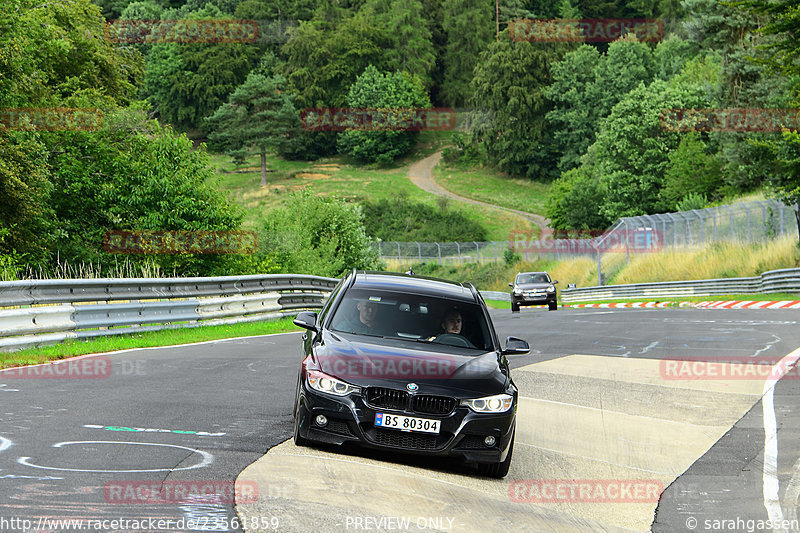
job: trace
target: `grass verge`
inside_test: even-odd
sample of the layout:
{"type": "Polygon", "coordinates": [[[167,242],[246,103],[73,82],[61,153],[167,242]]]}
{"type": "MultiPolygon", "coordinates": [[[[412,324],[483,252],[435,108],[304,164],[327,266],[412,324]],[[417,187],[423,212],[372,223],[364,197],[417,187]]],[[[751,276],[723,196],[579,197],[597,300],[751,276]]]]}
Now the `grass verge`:
{"type": "Polygon", "coordinates": [[[0,368],[5,368],[42,363],[87,354],[102,353],[120,350],[160,346],[168,346],[215,340],[296,331],[300,330],[292,323],[293,317],[289,317],[270,321],[166,330],[105,337],[87,340],[74,340],[47,347],[31,348],[14,352],[0,353],[0,368]]]}
{"type": "MultiPolygon", "coordinates": [[[[282,204],[286,195],[294,191],[307,188],[314,194],[326,196],[336,196],[350,201],[394,199],[401,195],[411,201],[439,207],[439,197],[418,188],[407,178],[407,167],[382,168],[377,166],[353,166],[343,157],[327,158],[312,162],[285,161],[273,155],[267,156],[267,186],[261,187],[260,182],[260,158],[256,156],[249,158],[243,166],[238,169],[230,162],[230,158],[221,154],[210,154],[212,163],[217,169],[219,176],[216,186],[228,192],[236,203],[245,209],[244,225],[249,229],[255,228],[261,215],[266,211],[282,204]]],[[[524,218],[501,210],[449,201],[446,208],[459,212],[487,229],[487,240],[507,240],[509,235],[519,233],[527,234],[535,230],[534,226],[524,218]]],[[[432,139],[430,151],[437,147],[436,139],[432,139]]]]}
{"type": "Polygon", "coordinates": [[[514,178],[506,177],[494,170],[487,168],[462,168],[458,166],[446,166],[442,162],[433,169],[434,179],[444,188],[458,195],[496,205],[530,213],[545,215],[546,206],[549,199],[550,185],[522,178],[514,178]]]}

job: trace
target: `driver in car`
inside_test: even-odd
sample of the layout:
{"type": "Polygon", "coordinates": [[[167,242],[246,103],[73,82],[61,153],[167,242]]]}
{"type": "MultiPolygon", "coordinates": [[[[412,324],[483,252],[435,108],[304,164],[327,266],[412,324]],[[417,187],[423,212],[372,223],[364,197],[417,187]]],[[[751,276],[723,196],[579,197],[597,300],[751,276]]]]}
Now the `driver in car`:
{"type": "Polygon", "coordinates": [[[377,335],[376,321],[378,313],[378,303],[366,300],[364,301],[359,301],[356,306],[357,314],[357,319],[352,319],[346,320],[337,326],[337,330],[358,334],[377,335]]]}
{"type": "Polygon", "coordinates": [[[457,309],[450,309],[444,316],[441,325],[446,333],[457,334],[461,335],[462,324],[463,322],[461,314],[457,309]]]}

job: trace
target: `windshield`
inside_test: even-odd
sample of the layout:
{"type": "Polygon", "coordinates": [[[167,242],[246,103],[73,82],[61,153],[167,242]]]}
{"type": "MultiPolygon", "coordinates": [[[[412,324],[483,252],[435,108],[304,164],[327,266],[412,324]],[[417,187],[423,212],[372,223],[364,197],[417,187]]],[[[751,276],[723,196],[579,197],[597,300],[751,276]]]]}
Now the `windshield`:
{"type": "Polygon", "coordinates": [[[331,329],[339,332],[388,338],[396,338],[413,342],[436,343],[484,351],[493,350],[488,324],[479,305],[428,296],[360,289],[351,289],[346,294],[337,308],[331,322],[331,329]]]}
{"type": "Polygon", "coordinates": [[[524,274],[519,274],[516,279],[516,283],[519,284],[546,283],[550,283],[550,279],[548,273],[526,273],[524,274]]]}

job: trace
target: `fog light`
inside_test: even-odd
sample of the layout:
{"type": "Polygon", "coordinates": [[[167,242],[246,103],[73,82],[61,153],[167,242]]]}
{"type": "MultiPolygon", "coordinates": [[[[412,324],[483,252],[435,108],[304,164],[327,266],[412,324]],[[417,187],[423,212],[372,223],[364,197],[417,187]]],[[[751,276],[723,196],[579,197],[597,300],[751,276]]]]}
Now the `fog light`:
{"type": "Polygon", "coordinates": [[[323,415],[317,415],[315,419],[315,424],[318,426],[322,427],[326,426],[328,422],[327,418],[323,415]]]}
{"type": "Polygon", "coordinates": [[[484,443],[487,447],[491,447],[494,446],[496,442],[496,438],[493,436],[488,436],[484,439],[484,443]]]}

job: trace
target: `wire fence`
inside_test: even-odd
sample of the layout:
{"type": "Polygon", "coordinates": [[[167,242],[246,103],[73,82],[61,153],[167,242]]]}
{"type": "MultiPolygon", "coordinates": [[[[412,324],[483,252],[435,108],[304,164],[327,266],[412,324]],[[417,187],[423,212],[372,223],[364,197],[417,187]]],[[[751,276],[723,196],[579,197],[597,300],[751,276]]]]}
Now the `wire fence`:
{"type": "Polygon", "coordinates": [[[602,233],[581,231],[567,238],[556,238],[552,231],[546,230],[539,236],[522,233],[511,234],[508,241],[434,242],[412,242],[378,241],[375,245],[382,259],[390,263],[407,264],[430,262],[454,265],[503,261],[511,252],[527,260],[541,259],[558,260],[579,256],[596,257],[605,253],[641,253],[657,251],[665,247],[681,248],[722,241],[737,242],[763,242],[788,235],[798,238],[798,229],[795,208],[774,200],[762,200],[680,212],[622,218],[602,233]]]}

